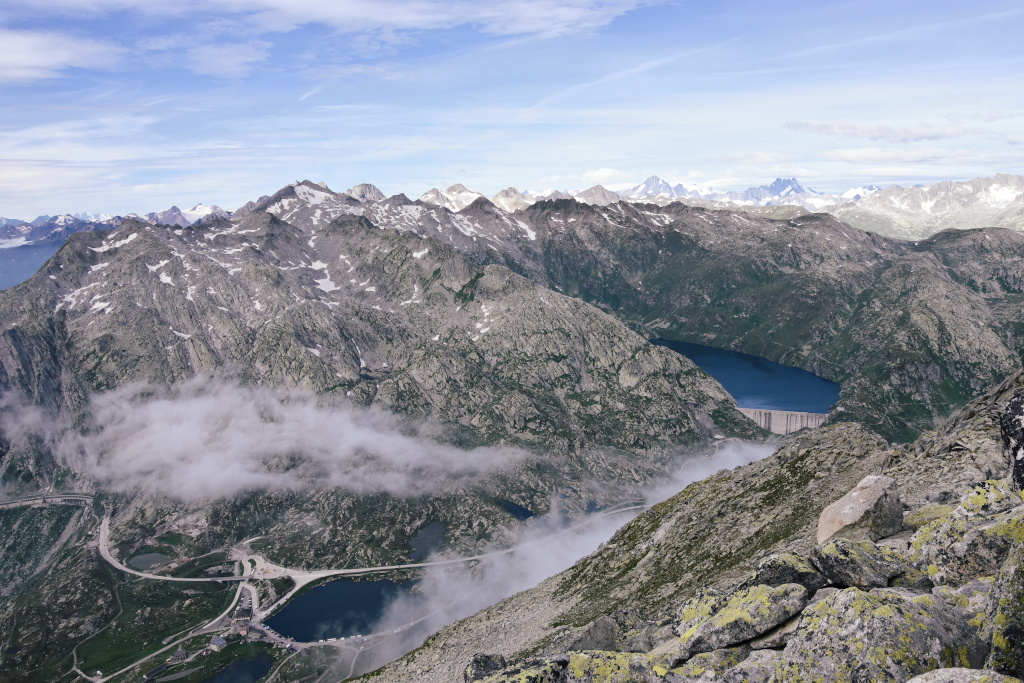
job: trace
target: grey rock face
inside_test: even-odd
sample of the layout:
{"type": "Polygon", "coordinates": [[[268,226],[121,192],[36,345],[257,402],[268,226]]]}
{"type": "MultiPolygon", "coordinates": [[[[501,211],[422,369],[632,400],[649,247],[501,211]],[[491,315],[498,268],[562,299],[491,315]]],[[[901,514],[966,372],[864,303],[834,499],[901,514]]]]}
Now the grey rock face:
{"type": "Polygon", "coordinates": [[[619,628],[616,622],[612,617],[605,615],[595,620],[562,645],[565,650],[579,651],[584,650],[614,650],[616,642],[619,636],[619,628]]]}
{"type": "Polygon", "coordinates": [[[957,586],[975,577],[995,575],[1006,558],[1018,527],[1024,519],[1024,510],[1019,496],[1005,479],[986,482],[970,490],[963,496],[959,505],[946,514],[919,529],[911,538],[907,556],[911,565],[926,573],[935,584],[949,584],[957,586]]]}
{"type": "Polygon", "coordinates": [[[838,536],[853,540],[863,538],[874,541],[900,531],[903,525],[903,511],[896,480],[883,475],[868,475],[855,488],[841,498],[824,509],[818,522],[817,543],[823,544],[838,536]]]}
{"type": "Polygon", "coordinates": [[[1018,541],[1014,545],[1008,558],[998,574],[993,592],[992,606],[986,618],[992,625],[991,652],[985,666],[1003,674],[1024,679],[1024,542],[1018,541]]]}
{"type": "Polygon", "coordinates": [[[1024,490],[1024,388],[1014,394],[1000,418],[1001,433],[1004,447],[1007,451],[1012,469],[1012,479],[1015,490],[1020,491],[1024,490]]]}
{"type": "Polygon", "coordinates": [[[471,683],[482,680],[489,675],[505,668],[507,664],[504,657],[500,655],[478,654],[474,656],[464,672],[464,683],[471,683]]]}
{"type": "Polygon", "coordinates": [[[991,670],[983,670],[954,667],[937,669],[910,679],[907,683],[1020,683],[1020,679],[1006,676],[991,670]]]}
{"type": "Polygon", "coordinates": [[[692,655],[719,649],[749,641],[769,631],[801,611],[807,605],[807,589],[797,584],[786,584],[778,587],[756,586],[742,590],[733,595],[724,606],[707,621],[692,628],[681,636],[682,653],[692,655]]]}
{"type": "Polygon", "coordinates": [[[887,589],[878,589],[866,592],[856,588],[848,588],[807,609],[799,627],[782,652],[785,663],[776,667],[776,680],[815,680],[818,676],[837,681],[862,681],[904,680],[933,669],[965,663],[972,667],[980,667],[984,662],[987,649],[961,613],[941,600],[930,595],[916,596],[887,589]]]}
{"type": "Polygon", "coordinates": [[[750,641],[749,645],[753,650],[768,649],[781,649],[786,645],[799,626],[801,618],[799,615],[792,618],[769,631],[763,635],[750,641]]]}
{"type": "Polygon", "coordinates": [[[748,582],[751,586],[761,584],[772,586],[793,583],[803,585],[812,594],[828,584],[829,580],[820,573],[809,558],[793,553],[783,553],[769,556],[760,562],[754,575],[748,582]]]}
{"type": "Polygon", "coordinates": [[[714,588],[709,588],[699,592],[687,601],[678,609],[673,629],[679,637],[707,621],[723,607],[728,601],[729,595],[722,591],[714,588]]]}
{"type": "Polygon", "coordinates": [[[681,666],[673,669],[672,673],[679,677],[678,679],[669,679],[669,681],[689,681],[716,680],[722,674],[749,657],[752,651],[750,646],[745,645],[734,647],[718,649],[696,655],[681,666]]]}
{"type": "Polygon", "coordinates": [[[815,550],[815,559],[823,575],[838,586],[867,588],[888,586],[891,579],[904,573],[905,569],[898,563],[886,559],[876,546],[869,541],[854,542],[843,539],[837,539],[815,550]]]}

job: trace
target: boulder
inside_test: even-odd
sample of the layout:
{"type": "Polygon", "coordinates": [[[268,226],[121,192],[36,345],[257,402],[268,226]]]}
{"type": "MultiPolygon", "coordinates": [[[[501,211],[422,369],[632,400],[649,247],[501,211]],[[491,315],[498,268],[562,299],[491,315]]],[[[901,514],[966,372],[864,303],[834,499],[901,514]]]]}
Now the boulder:
{"type": "Polygon", "coordinates": [[[672,673],[687,681],[694,680],[714,680],[727,670],[735,666],[747,658],[752,652],[750,647],[743,645],[736,647],[719,649],[697,655],[693,657],[683,665],[672,670],[672,673]]]}
{"type": "Polygon", "coordinates": [[[748,581],[748,585],[761,585],[776,586],[792,583],[800,584],[807,588],[810,594],[829,584],[829,580],[822,575],[807,557],[791,553],[781,553],[764,558],[759,564],[752,578],[748,581]]]}
{"type": "Polygon", "coordinates": [[[807,589],[799,584],[785,584],[777,587],[761,585],[741,590],[732,595],[726,604],[710,619],[693,627],[680,637],[681,653],[684,657],[727,647],[749,641],[765,633],[799,613],[807,604],[807,589]]]}
{"type": "Polygon", "coordinates": [[[987,643],[991,639],[992,622],[987,617],[992,608],[994,577],[985,577],[970,582],[958,588],[947,586],[937,586],[932,589],[932,593],[938,596],[948,603],[961,611],[968,620],[968,624],[975,628],[980,638],[987,643]]]}
{"type": "Polygon", "coordinates": [[[612,617],[605,615],[595,620],[570,637],[562,646],[564,651],[599,650],[616,650],[615,646],[620,631],[617,623],[612,617]]]}
{"type": "Polygon", "coordinates": [[[564,677],[565,681],[593,683],[650,683],[652,670],[650,658],[645,654],[593,651],[568,653],[568,661],[564,677]]]}
{"type": "Polygon", "coordinates": [[[836,539],[815,550],[815,559],[823,575],[838,586],[867,588],[888,586],[891,579],[904,573],[905,569],[901,564],[885,558],[881,551],[870,541],[855,542],[844,539],[836,539]]]}
{"type": "Polygon", "coordinates": [[[867,592],[857,588],[847,588],[804,610],[799,627],[775,662],[775,680],[881,681],[901,681],[937,668],[956,666],[980,667],[985,661],[986,647],[961,612],[931,594],[919,595],[903,589],[875,589],[867,592]]]}
{"type": "Polygon", "coordinates": [[[482,680],[491,674],[506,668],[507,664],[505,659],[502,655],[482,654],[475,654],[464,672],[464,683],[473,683],[482,680]]]}
{"type": "Polygon", "coordinates": [[[961,585],[979,577],[994,576],[1006,558],[1013,540],[1024,526],[1024,509],[1021,505],[1021,499],[1005,479],[986,482],[967,491],[963,496],[959,505],[948,514],[920,528],[911,538],[906,557],[910,565],[927,574],[928,578],[936,585],[961,585]]]}
{"type": "Polygon", "coordinates": [[[750,648],[754,650],[769,649],[781,649],[786,645],[790,638],[796,631],[799,625],[801,617],[797,615],[763,635],[749,642],[750,648]]]}
{"type": "Polygon", "coordinates": [[[481,679],[481,683],[563,683],[567,680],[565,675],[569,662],[569,656],[564,654],[542,658],[529,658],[514,665],[488,675],[481,679]]]}
{"type": "Polygon", "coordinates": [[[714,588],[709,588],[700,591],[687,601],[677,610],[674,630],[677,635],[681,636],[696,626],[708,620],[724,606],[728,599],[728,595],[722,591],[714,588]]]}
{"type": "Polygon", "coordinates": [[[883,475],[869,475],[860,481],[855,488],[823,510],[819,519],[817,531],[817,544],[823,544],[838,536],[855,540],[864,539],[873,541],[900,532],[903,524],[903,510],[896,480],[883,475]]]}
{"type": "Polygon", "coordinates": [[[785,660],[783,654],[775,650],[766,649],[764,650],[756,650],[740,664],[724,672],[717,680],[721,683],[770,683],[775,680],[775,673],[785,667],[785,660]]]}
{"type": "Polygon", "coordinates": [[[1019,679],[1003,675],[990,670],[984,670],[961,668],[944,668],[934,670],[911,679],[906,683],[1022,683],[1019,679]]]}
{"type": "Polygon", "coordinates": [[[1012,472],[1011,477],[1014,488],[1018,491],[1024,490],[1024,388],[1017,390],[1008,403],[1000,418],[1000,428],[1004,448],[1010,461],[1012,472]]]}
{"type": "Polygon", "coordinates": [[[992,624],[991,652],[985,666],[1006,675],[1024,678],[1024,541],[1017,541],[1013,546],[1006,561],[1000,570],[993,589],[993,603],[987,620],[992,624]]]}

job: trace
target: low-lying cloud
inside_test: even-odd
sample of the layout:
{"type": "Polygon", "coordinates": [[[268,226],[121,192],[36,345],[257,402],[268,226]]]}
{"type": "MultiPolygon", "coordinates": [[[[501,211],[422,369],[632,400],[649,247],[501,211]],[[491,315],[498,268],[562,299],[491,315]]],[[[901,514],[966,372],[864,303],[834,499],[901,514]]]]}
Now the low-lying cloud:
{"type": "Polygon", "coordinates": [[[155,493],[189,501],[228,497],[253,489],[304,489],[316,485],[339,487],[358,493],[385,493],[397,496],[419,495],[451,486],[451,482],[470,485],[481,476],[509,466],[527,456],[523,451],[498,448],[464,450],[406,433],[397,417],[353,406],[323,407],[312,394],[293,392],[282,397],[265,388],[244,386],[207,377],[198,377],[170,389],[137,384],[93,397],[84,432],[67,431],[53,447],[65,464],[96,479],[107,491],[155,493]]]}
{"type": "MultiPolygon", "coordinates": [[[[464,564],[433,567],[425,573],[415,593],[403,594],[390,604],[371,632],[379,634],[400,628],[399,633],[384,643],[364,652],[356,663],[355,674],[368,672],[415,649],[430,635],[444,626],[474,613],[518,592],[534,587],[546,579],[568,568],[610,539],[615,532],[638,514],[639,510],[622,514],[594,514],[583,523],[566,518],[553,501],[551,513],[533,520],[520,531],[512,552],[504,552],[497,545],[484,554],[491,553],[472,568],[464,564]]],[[[727,442],[710,456],[686,459],[668,480],[657,484],[645,492],[647,504],[652,505],[676,494],[692,483],[724,469],[732,469],[767,457],[774,452],[776,446],[741,442],[727,442]]],[[[431,560],[447,559],[448,555],[438,555],[431,560]]]]}

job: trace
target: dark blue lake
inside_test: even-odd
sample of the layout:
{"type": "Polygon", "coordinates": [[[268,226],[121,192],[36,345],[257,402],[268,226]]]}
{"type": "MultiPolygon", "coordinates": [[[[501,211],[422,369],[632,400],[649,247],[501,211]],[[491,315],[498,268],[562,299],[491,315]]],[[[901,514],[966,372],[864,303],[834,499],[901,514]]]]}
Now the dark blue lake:
{"type": "Polygon", "coordinates": [[[398,583],[388,580],[367,581],[337,580],[316,587],[291,600],[284,608],[265,621],[267,625],[282,635],[300,642],[313,642],[325,639],[368,634],[372,625],[381,617],[387,605],[399,595],[407,592],[415,585],[413,581],[398,583]]]}
{"type": "Polygon", "coordinates": [[[7,289],[23,282],[36,273],[43,264],[59,250],[63,243],[57,242],[37,245],[26,245],[10,248],[0,249],[0,289],[7,289]]]}
{"type": "Polygon", "coordinates": [[[740,407],[820,413],[826,413],[839,399],[840,386],[803,369],[787,366],[759,357],[743,353],[684,342],[658,339],[652,342],[684,355],[719,382],[734,398],[740,407]]]}
{"type": "Polygon", "coordinates": [[[216,675],[203,681],[202,683],[254,683],[265,676],[270,671],[273,661],[270,655],[263,653],[256,657],[247,659],[237,660],[231,664],[225,669],[216,675]]]}
{"type": "Polygon", "coordinates": [[[431,523],[419,531],[415,537],[410,541],[410,559],[417,562],[425,559],[430,555],[441,549],[444,546],[446,529],[444,524],[440,521],[436,521],[431,523]]]}

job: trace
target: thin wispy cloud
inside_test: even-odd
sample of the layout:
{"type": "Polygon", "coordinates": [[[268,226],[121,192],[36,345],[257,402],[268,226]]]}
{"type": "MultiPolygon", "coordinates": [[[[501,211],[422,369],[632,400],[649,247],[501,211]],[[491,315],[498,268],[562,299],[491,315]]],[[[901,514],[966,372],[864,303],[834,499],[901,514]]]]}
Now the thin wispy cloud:
{"type": "Polygon", "coordinates": [[[963,137],[978,132],[978,129],[959,126],[935,126],[925,125],[906,127],[872,124],[860,124],[849,122],[818,122],[788,121],[782,124],[786,128],[798,131],[825,134],[849,138],[857,138],[873,140],[881,140],[898,143],[928,141],[963,137]]]}
{"type": "Polygon", "coordinates": [[[123,54],[123,50],[115,45],[99,40],[81,38],[59,32],[0,29],[0,81],[29,81],[53,78],[70,68],[115,68],[123,54]]]}

